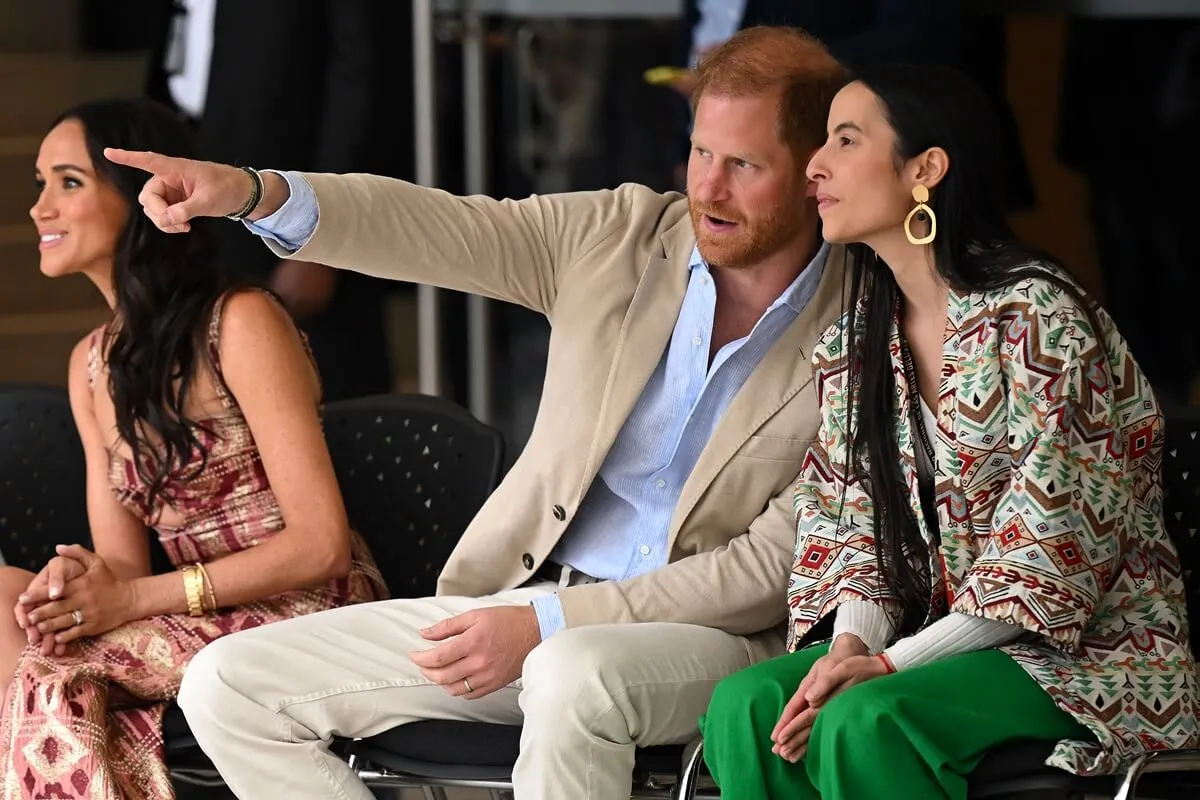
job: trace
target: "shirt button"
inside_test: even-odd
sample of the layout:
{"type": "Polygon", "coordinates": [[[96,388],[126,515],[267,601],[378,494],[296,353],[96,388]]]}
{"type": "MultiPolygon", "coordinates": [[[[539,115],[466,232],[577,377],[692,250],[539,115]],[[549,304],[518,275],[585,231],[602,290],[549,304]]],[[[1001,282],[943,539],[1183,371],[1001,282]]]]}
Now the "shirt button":
{"type": "Polygon", "coordinates": [[[534,565],[534,560],[531,554],[527,553],[522,555],[522,563],[525,569],[529,570],[533,569],[534,565]]]}
{"type": "Polygon", "coordinates": [[[648,556],[652,549],[648,546],[642,545],[639,550],[642,556],[648,556]]]}
{"type": "Polygon", "coordinates": [[[555,519],[559,521],[565,520],[566,513],[564,508],[560,505],[554,505],[552,509],[552,513],[555,519]]]}
{"type": "Polygon", "coordinates": [[[697,347],[701,345],[703,340],[699,336],[695,336],[692,341],[693,345],[697,347]]]}
{"type": "Polygon", "coordinates": [[[658,479],[655,484],[657,488],[661,489],[665,487],[667,483],[662,479],[658,479]]]}

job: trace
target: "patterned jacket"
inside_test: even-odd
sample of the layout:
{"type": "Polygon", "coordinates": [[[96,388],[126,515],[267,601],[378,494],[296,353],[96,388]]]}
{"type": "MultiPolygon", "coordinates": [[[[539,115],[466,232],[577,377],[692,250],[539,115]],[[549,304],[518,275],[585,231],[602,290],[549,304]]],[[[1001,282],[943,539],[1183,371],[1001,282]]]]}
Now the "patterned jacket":
{"type": "MultiPolygon", "coordinates": [[[[1046,279],[1029,279],[997,291],[950,294],[938,407],[936,494],[940,541],[931,563],[934,586],[930,622],[950,610],[1010,623],[1026,630],[1022,637],[1004,648],[1063,709],[1094,732],[1100,745],[1060,741],[1047,763],[1080,774],[1113,773],[1144,750],[1193,746],[1197,738],[1196,669],[1190,651],[1179,556],[1163,528],[1161,479],[1162,419],[1152,390],[1108,316],[1098,311],[1103,331],[1095,333],[1080,302],[1046,279]]],[[[820,432],[803,468],[795,499],[798,521],[796,559],[789,585],[791,650],[817,621],[847,600],[866,600],[896,611],[876,568],[870,496],[844,466],[849,410],[842,321],[824,334],[813,356],[822,411],[820,432]]],[[[891,346],[901,467],[916,519],[922,519],[910,416],[910,393],[900,358],[899,332],[894,325],[891,346]]]]}

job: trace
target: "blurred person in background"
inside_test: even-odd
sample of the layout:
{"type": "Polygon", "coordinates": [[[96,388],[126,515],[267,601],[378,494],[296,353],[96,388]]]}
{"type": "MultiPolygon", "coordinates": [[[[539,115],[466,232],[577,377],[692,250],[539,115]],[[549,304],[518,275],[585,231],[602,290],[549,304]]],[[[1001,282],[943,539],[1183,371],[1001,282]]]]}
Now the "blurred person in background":
{"type": "MultiPolygon", "coordinates": [[[[270,163],[281,168],[341,173],[362,172],[410,178],[413,154],[411,43],[411,2],[407,0],[162,0],[157,47],[151,58],[149,95],[176,108],[195,125],[202,158],[230,164],[270,163]]],[[[229,226],[215,229],[221,262],[268,285],[276,292],[307,334],[323,377],[327,401],[390,391],[392,381],[383,313],[388,284],[352,272],[340,272],[312,262],[282,260],[229,226]]]]}
{"type": "Polygon", "coordinates": [[[1076,19],[1070,21],[1065,52],[1058,151],[1063,163],[1079,172],[1087,183],[1097,259],[1109,309],[1164,403],[1185,402],[1191,387],[1191,402],[1200,403],[1200,337],[1193,317],[1200,290],[1200,258],[1190,239],[1200,205],[1193,191],[1178,191],[1200,185],[1200,153],[1194,144],[1200,136],[1200,19],[1076,19]],[[1114,163],[1127,156],[1133,159],[1128,173],[1114,175],[1114,163]]]}

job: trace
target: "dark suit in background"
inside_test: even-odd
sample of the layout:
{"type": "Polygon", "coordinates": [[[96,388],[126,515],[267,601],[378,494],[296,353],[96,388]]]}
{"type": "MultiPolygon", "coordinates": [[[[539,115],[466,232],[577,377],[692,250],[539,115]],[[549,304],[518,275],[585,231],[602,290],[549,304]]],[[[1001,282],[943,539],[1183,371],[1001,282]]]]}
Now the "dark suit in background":
{"type": "Polygon", "coordinates": [[[1194,313],[1200,290],[1200,258],[1191,237],[1200,207],[1195,188],[1200,182],[1200,153],[1195,146],[1200,133],[1200,21],[1189,19],[1071,19],[1065,52],[1058,152],[1063,162],[1081,173],[1089,188],[1091,216],[1107,307],[1163,402],[1183,402],[1200,366],[1200,341],[1194,313]]]}
{"type": "MultiPolygon", "coordinates": [[[[368,172],[399,177],[411,177],[413,153],[412,132],[411,3],[395,0],[217,0],[209,76],[202,115],[195,121],[203,157],[219,162],[283,169],[328,172],[368,172]]],[[[384,321],[385,283],[352,273],[338,271],[334,291],[324,309],[298,321],[308,336],[323,378],[327,400],[390,391],[390,372],[384,321]]],[[[222,264],[259,280],[268,282],[279,261],[238,223],[219,226],[222,264]]],[[[164,64],[173,3],[162,3],[157,50],[152,53],[148,92],[158,100],[174,105],[164,64]]]]}
{"type": "MultiPolygon", "coordinates": [[[[942,63],[957,56],[958,0],[768,0],[746,0],[740,27],[745,28],[761,25],[798,27],[822,40],[839,60],[853,68],[872,63],[900,61],[930,61],[942,63]]],[[[683,57],[680,63],[685,65],[693,30],[700,18],[698,0],[684,0],[683,57]]]]}

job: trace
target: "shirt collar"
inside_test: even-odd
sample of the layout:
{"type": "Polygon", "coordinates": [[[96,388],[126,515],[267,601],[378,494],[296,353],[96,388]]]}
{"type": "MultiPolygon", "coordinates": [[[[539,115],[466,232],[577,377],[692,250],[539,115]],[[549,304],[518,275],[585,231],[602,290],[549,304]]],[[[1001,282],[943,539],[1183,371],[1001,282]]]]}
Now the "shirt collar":
{"type": "MultiPolygon", "coordinates": [[[[814,257],[792,282],[768,308],[766,314],[782,305],[786,305],[798,314],[803,310],[814,294],[831,247],[828,242],[822,241],[821,245],[814,257]]],[[[693,271],[700,268],[711,273],[711,269],[700,254],[698,246],[694,246],[689,262],[689,270],[693,271]]]]}

